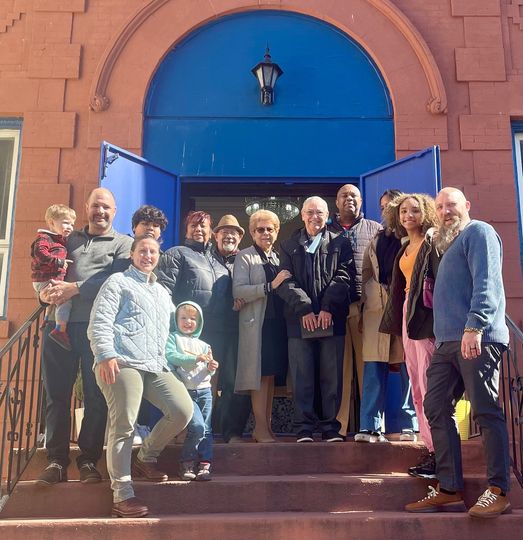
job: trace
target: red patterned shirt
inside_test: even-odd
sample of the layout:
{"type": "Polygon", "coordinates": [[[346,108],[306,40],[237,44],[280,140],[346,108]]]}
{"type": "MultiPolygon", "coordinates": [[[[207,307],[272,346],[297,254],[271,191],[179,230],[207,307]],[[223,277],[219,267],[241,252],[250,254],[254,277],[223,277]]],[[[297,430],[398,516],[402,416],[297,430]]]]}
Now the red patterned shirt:
{"type": "Polygon", "coordinates": [[[67,250],[65,246],[66,240],[63,236],[44,229],[39,229],[37,237],[31,246],[31,259],[32,257],[31,268],[32,272],[31,276],[33,282],[44,282],[52,279],[63,280],[66,273],[64,266],[67,255],[67,250]]]}

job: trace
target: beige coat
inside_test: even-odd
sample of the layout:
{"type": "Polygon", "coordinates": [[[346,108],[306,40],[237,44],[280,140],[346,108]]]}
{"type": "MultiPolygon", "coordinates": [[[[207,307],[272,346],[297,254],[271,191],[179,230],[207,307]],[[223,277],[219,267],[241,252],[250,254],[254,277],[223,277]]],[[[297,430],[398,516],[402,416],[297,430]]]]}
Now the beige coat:
{"type": "Polygon", "coordinates": [[[396,363],[404,362],[403,348],[400,337],[378,332],[388,297],[386,289],[379,282],[379,267],[376,252],[377,236],[367,246],[364,254],[362,270],[362,295],[361,300],[363,323],[363,360],[396,363]]]}
{"type": "Polygon", "coordinates": [[[239,328],[238,361],[235,386],[235,392],[243,392],[260,389],[261,379],[261,362],[262,330],[267,302],[265,291],[266,278],[261,257],[253,246],[239,252],[235,259],[233,277],[233,297],[245,299],[246,304],[239,313],[239,328]]]}

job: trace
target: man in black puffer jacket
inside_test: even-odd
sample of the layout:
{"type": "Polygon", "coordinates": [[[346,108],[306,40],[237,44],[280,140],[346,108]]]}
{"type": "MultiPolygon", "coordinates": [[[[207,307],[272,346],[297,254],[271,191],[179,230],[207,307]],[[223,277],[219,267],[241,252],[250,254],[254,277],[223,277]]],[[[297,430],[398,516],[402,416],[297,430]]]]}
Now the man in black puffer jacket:
{"type": "Polygon", "coordinates": [[[298,442],[312,442],[314,427],[319,427],[322,433],[322,439],[330,442],[343,441],[344,437],[339,434],[340,424],[336,418],[341,400],[343,355],[346,318],[350,301],[351,284],[354,280],[354,267],[349,239],[326,230],[328,208],[326,202],[319,197],[310,197],[304,202],[301,214],[305,226],[282,244],[280,251],[280,269],[288,271],[293,275],[278,287],[277,293],[285,302],[285,316],[287,324],[289,355],[289,364],[294,393],[295,411],[294,425],[298,442]],[[320,384],[321,404],[321,418],[317,416],[314,407],[315,384],[320,384]],[[309,332],[328,329],[331,335],[306,337],[309,332]],[[319,378],[315,376],[315,362],[319,362],[319,378]]]}

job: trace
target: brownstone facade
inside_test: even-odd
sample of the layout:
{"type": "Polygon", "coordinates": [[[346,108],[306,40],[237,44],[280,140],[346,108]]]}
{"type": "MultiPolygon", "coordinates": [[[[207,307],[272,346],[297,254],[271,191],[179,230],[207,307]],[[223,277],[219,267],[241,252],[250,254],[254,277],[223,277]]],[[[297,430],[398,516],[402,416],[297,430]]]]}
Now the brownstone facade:
{"type": "Polygon", "coordinates": [[[151,78],[165,54],[184,37],[210,20],[230,13],[256,9],[280,9],[306,14],[329,22],[356,40],[374,60],[386,81],[393,101],[397,159],[431,144],[441,145],[443,184],[462,188],[473,205],[473,216],[491,222],[501,234],[505,248],[504,276],[510,316],[521,324],[523,304],[511,128],[511,121],[523,119],[523,0],[278,0],[2,0],[0,7],[0,118],[22,117],[22,145],[14,220],[14,240],[11,252],[6,320],[0,320],[0,343],[12,333],[36,306],[30,280],[28,247],[48,205],[60,201],[76,208],[81,226],[85,196],[97,183],[99,145],[102,139],[141,154],[144,101],[151,78]]]}

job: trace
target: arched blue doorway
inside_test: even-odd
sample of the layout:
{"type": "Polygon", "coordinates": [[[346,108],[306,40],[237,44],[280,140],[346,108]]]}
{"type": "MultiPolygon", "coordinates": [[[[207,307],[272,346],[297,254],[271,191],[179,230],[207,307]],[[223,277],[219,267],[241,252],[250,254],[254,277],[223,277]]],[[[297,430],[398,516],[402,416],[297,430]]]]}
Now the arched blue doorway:
{"type": "Polygon", "coordinates": [[[146,159],[178,174],[188,182],[195,179],[222,183],[237,179],[244,183],[266,181],[342,182],[348,179],[357,179],[362,172],[394,160],[393,109],[384,80],[369,57],[357,43],[331,25],[313,18],[289,12],[256,10],[221,18],[197,30],[180,43],[165,57],[151,83],[145,107],[143,154],[146,159]],[[275,60],[285,72],[276,85],[276,103],[265,107],[260,104],[258,83],[249,70],[262,58],[267,42],[275,60]]]}

